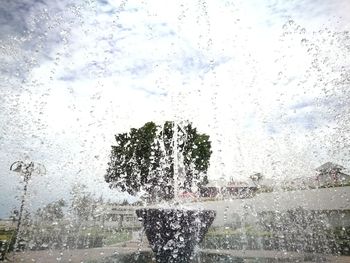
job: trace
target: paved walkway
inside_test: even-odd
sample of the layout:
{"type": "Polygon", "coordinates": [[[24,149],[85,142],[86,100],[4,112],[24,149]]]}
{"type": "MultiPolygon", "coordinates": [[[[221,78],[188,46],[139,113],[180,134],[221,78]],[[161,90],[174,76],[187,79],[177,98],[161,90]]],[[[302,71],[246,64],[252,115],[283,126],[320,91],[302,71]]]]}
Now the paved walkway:
{"type": "MultiPolygon", "coordinates": [[[[288,252],[268,250],[224,250],[208,249],[200,250],[207,254],[228,255],[233,257],[244,258],[261,258],[272,259],[276,258],[281,259],[290,260],[290,262],[306,262],[302,260],[304,260],[306,256],[315,257],[311,254],[304,254],[296,252],[288,252]]],[[[328,260],[325,262],[344,263],[350,263],[350,257],[342,256],[343,257],[327,256],[319,256],[319,261],[328,260]]],[[[316,258],[313,262],[318,262],[316,258]]]]}
{"type": "MultiPolygon", "coordinates": [[[[116,246],[112,247],[108,247],[88,249],[58,250],[26,251],[10,255],[9,260],[4,262],[11,262],[15,263],[19,262],[30,263],[55,263],[59,262],[68,263],[85,263],[92,260],[96,260],[114,255],[118,255],[134,253],[138,251],[143,252],[151,252],[150,248],[145,247],[133,246],[123,247],[116,246]]],[[[212,254],[229,255],[235,257],[256,258],[254,257],[265,258],[295,259],[295,262],[302,262],[303,257],[300,253],[292,252],[249,250],[243,251],[206,249],[201,251],[205,253],[212,254]]],[[[327,262],[338,263],[350,263],[350,257],[337,257],[327,256],[327,262]]]]}
{"type": "Polygon", "coordinates": [[[83,263],[111,256],[113,255],[134,253],[138,251],[142,252],[151,251],[149,248],[127,247],[109,247],[86,249],[58,250],[26,251],[8,255],[8,262],[41,263],[56,263],[60,262],[65,263],[83,263]]]}

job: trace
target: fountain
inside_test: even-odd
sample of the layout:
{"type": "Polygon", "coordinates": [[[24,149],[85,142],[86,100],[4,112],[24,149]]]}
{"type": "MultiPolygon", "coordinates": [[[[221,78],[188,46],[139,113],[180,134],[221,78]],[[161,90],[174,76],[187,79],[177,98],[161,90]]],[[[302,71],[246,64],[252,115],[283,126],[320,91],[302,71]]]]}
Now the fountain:
{"type": "MultiPolygon", "coordinates": [[[[3,126],[0,141],[3,150],[1,158],[8,165],[27,150],[51,169],[44,181],[34,178],[32,191],[28,195],[28,205],[15,201],[17,181],[4,170],[1,174],[2,188],[1,209],[10,211],[12,203],[19,207],[19,214],[1,223],[15,230],[0,232],[1,238],[11,239],[9,233],[16,233],[15,239],[26,241],[26,250],[12,262],[48,261],[49,254],[62,262],[81,262],[97,253],[97,262],[151,262],[186,262],[233,262],[237,257],[239,262],[312,261],[320,262],[323,255],[350,255],[350,212],[348,172],[341,167],[349,167],[348,148],[349,120],[349,64],[346,59],[350,53],[348,24],[336,9],[347,11],[341,6],[292,2],[271,4],[266,1],[197,1],[180,3],[156,1],[86,1],[80,6],[70,2],[66,8],[50,7],[47,0],[30,6],[8,3],[3,10],[6,18],[14,18],[29,14],[24,20],[7,19],[4,29],[9,39],[0,39],[3,59],[0,68],[5,75],[1,92],[3,126]],[[132,194],[148,192],[144,197],[148,204],[135,211],[152,248],[135,247],[135,230],[140,230],[133,206],[118,207],[136,199],[121,200],[124,196],[108,190],[101,177],[105,169],[105,147],[113,130],[121,131],[148,120],[164,120],[170,117],[174,122],[172,135],[168,137],[166,154],[153,147],[152,129],[145,129],[130,141],[127,133],[123,135],[123,158],[114,160],[121,164],[121,188],[132,194]],[[187,180],[192,176],[182,150],[184,139],[181,127],[183,118],[195,120],[198,126],[208,130],[215,146],[211,183],[207,185],[208,195],[191,204],[185,204],[179,197],[192,186],[187,180]],[[113,198],[112,202],[83,202],[91,213],[87,216],[69,212],[81,207],[74,202],[59,219],[53,205],[44,206],[51,198],[68,195],[70,186],[82,181],[99,194],[104,192],[113,198]],[[313,169],[329,160],[340,164],[331,169],[313,169]],[[258,184],[260,172],[271,180],[269,185],[258,184]],[[253,185],[240,183],[253,172],[253,185]],[[24,10],[19,15],[6,12],[17,7],[24,10]],[[257,188],[249,196],[243,193],[251,188],[257,188]],[[145,145],[136,147],[138,141],[145,145]]],[[[30,171],[23,171],[25,176],[24,193],[30,176],[30,171]]],[[[110,173],[111,189],[116,173],[110,173]]],[[[19,171],[20,166],[14,165],[10,170],[19,171]]]]}
{"type": "Polygon", "coordinates": [[[161,263],[172,262],[184,262],[182,263],[190,262],[195,247],[203,238],[215,217],[215,211],[207,210],[200,211],[181,209],[165,209],[148,208],[136,210],[138,217],[142,219],[146,234],[156,258],[156,261],[161,263]]]}
{"type": "MultiPolygon", "coordinates": [[[[190,262],[196,245],[201,242],[213,221],[217,212],[210,210],[192,210],[180,207],[181,208],[145,208],[136,210],[137,217],[143,222],[146,235],[156,258],[156,262],[163,263],[171,262],[175,263],[180,262],[184,263],[190,262]]],[[[180,183],[183,175],[179,160],[181,152],[178,147],[178,128],[182,127],[176,122],[174,122],[173,129],[173,151],[174,169],[174,194],[175,206],[179,204],[178,200],[180,183]]]]}

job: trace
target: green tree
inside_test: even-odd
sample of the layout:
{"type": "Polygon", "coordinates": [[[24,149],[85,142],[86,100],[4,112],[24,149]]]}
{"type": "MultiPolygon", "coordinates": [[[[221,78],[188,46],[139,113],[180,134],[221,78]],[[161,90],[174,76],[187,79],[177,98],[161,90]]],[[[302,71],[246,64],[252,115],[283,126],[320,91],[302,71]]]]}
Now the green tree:
{"type": "Polygon", "coordinates": [[[37,210],[36,215],[38,218],[39,219],[43,221],[54,221],[63,219],[64,217],[63,207],[67,206],[66,205],[66,202],[62,199],[55,201],[48,204],[44,207],[37,210]]]}
{"type": "MultiPolygon", "coordinates": [[[[112,146],[110,160],[105,178],[105,181],[110,184],[110,188],[117,188],[130,194],[133,195],[142,190],[148,192],[148,198],[153,201],[157,198],[166,199],[170,199],[174,197],[174,160],[173,156],[174,144],[174,122],[166,121],[163,126],[157,125],[153,122],[149,122],[137,129],[133,128],[127,133],[122,133],[115,135],[116,145],[112,146]]],[[[196,128],[193,128],[191,122],[185,125],[176,127],[178,135],[177,141],[180,163],[183,163],[179,170],[184,178],[182,185],[182,190],[191,191],[192,186],[199,186],[204,185],[208,182],[206,174],[209,165],[209,161],[211,154],[211,143],[208,135],[198,133],[196,128]]]]}
{"type": "Polygon", "coordinates": [[[89,220],[89,218],[93,217],[97,204],[92,195],[87,190],[87,186],[83,184],[76,184],[78,185],[74,185],[71,191],[72,198],[71,209],[74,215],[76,220],[81,223],[83,221],[89,220]]]}

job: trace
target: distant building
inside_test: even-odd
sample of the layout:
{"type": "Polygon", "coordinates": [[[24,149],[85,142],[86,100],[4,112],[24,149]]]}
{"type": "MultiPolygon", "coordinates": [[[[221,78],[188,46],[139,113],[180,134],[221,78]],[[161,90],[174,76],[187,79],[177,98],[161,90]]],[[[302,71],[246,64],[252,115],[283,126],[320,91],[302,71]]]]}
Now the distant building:
{"type": "Polygon", "coordinates": [[[330,162],[328,162],[315,169],[317,173],[316,179],[317,185],[320,187],[335,186],[339,186],[346,185],[350,184],[350,175],[345,172],[345,168],[343,166],[330,162]]]}
{"type": "Polygon", "coordinates": [[[269,192],[273,191],[274,185],[275,184],[274,180],[266,178],[262,173],[254,173],[249,177],[253,184],[262,192],[269,192]]]}
{"type": "Polygon", "coordinates": [[[306,189],[323,188],[345,186],[350,186],[350,177],[349,173],[346,168],[340,165],[331,162],[327,162],[315,169],[316,173],[314,174],[310,173],[310,176],[296,176],[287,180],[283,182],[282,188],[291,190],[292,189],[306,189]]]}
{"type": "Polygon", "coordinates": [[[201,187],[200,190],[200,197],[214,198],[218,196],[220,193],[222,188],[226,187],[227,186],[227,182],[223,181],[224,180],[216,181],[215,180],[210,182],[206,185],[201,187]]]}
{"type": "Polygon", "coordinates": [[[139,228],[141,225],[138,219],[135,211],[137,207],[128,205],[123,205],[111,203],[107,203],[105,204],[101,204],[91,219],[90,219],[83,223],[87,226],[98,225],[104,226],[105,228],[116,229],[130,229],[139,228]]]}
{"type": "Polygon", "coordinates": [[[183,200],[189,201],[193,201],[198,199],[198,195],[195,193],[188,191],[183,191],[182,193],[181,191],[178,197],[183,200]]]}
{"type": "Polygon", "coordinates": [[[256,185],[251,182],[250,183],[244,182],[239,182],[231,181],[229,182],[221,180],[222,181],[214,181],[201,188],[200,191],[201,197],[214,198],[224,197],[247,198],[252,197],[258,188],[256,185]]]}

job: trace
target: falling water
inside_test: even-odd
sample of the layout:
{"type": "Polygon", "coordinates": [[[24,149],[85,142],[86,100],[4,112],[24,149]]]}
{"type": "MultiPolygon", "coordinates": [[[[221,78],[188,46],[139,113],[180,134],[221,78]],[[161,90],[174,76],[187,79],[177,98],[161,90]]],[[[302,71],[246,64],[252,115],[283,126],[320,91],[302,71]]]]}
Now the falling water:
{"type": "Polygon", "coordinates": [[[180,173],[179,161],[179,157],[180,153],[178,147],[178,125],[177,121],[174,121],[173,126],[173,159],[174,173],[173,171],[174,179],[174,198],[175,202],[178,202],[179,194],[180,173]]]}
{"type": "Polygon", "coordinates": [[[181,191],[188,191],[188,189],[185,189],[185,182],[186,170],[184,162],[183,152],[187,142],[187,135],[185,129],[183,125],[183,121],[179,121],[175,120],[173,123],[173,163],[174,169],[173,167],[174,181],[174,202],[179,203],[179,199],[181,191]]]}
{"type": "MultiPolygon", "coordinates": [[[[334,3],[310,5],[301,1],[298,5],[281,1],[263,7],[260,1],[225,1],[218,3],[199,0],[193,6],[185,1],[174,5],[180,9],[174,22],[163,15],[170,7],[144,0],[140,4],[125,0],[115,6],[109,1],[89,1],[57,5],[50,9],[49,1],[27,1],[19,6],[16,1],[8,2],[1,11],[9,18],[0,37],[1,62],[0,117],[3,122],[0,139],[2,164],[1,177],[4,208],[8,209],[10,200],[18,191],[14,190],[19,181],[8,170],[8,165],[28,151],[50,168],[48,175],[30,182],[30,198],[22,204],[35,219],[28,218],[18,231],[33,251],[74,249],[93,245],[90,229],[82,224],[97,218],[68,218],[68,207],[57,207],[65,215],[50,220],[42,218],[56,213],[47,209],[40,220],[38,208],[51,208],[41,201],[67,196],[71,182],[81,181],[98,190],[108,188],[103,180],[110,137],[145,120],[140,115],[163,120],[169,107],[172,111],[172,157],[167,156],[162,164],[167,168],[172,164],[174,200],[154,206],[164,209],[214,209],[219,214],[206,243],[199,251],[217,250],[218,257],[224,257],[223,253],[248,253],[257,247],[249,242],[255,238],[262,255],[269,252],[284,256],[293,251],[303,260],[302,255],[349,255],[349,214],[349,185],[343,182],[337,186],[337,174],[331,173],[333,183],[321,185],[314,182],[308,185],[305,181],[321,163],[333,161],[349,167],[348,147],[349,143],[349,32],[338,30],[348,19],[339,15],[348,8],[346,4],[338,5],[334,3]],[[214,152],[211,167],[210,181],[215,178],[240,180],[255,169],[259,169],[279,184],[270,191],[257,191],[251,196],[227,196],[221,192],[217,198],[204,199],[197,203],[190,203],[180,198],[182,191],[187,191],[183,149],[186,142],[186,132],[183,124],[185,115],[200,119],[201,128],[207,128],[212,138],[214,152]],[[7,14],[5,8],[13,5],[22,10],[20,14],[7,14]],[[142,93],[146,94],[151,103],[138,106],[142,93]],[[232,212],[238,213],[240,226],[233,226],[232,212]],[[325,9],[336,14],[327,22],[325,9]],[[173,102],[162,103],[156,97],[165,97],[173,102]],[[131,87],[126,95],[121,87],[131,87]],[[83,237],[87,243],[80,243],[79,235],[83,237]],[[298,179],[306,179],[299,185],[295,184],[298,179]],[[148,90],[148,86],[160,86],[153,90],[148,90]],[[148,108],[152,108],[157,114],[151,114],[148,108]],[[137,41],[147,46],[137,46],[137,41]],[[149,51],[154,57],[144,55],[149,51]],[[23,16],[20,22],[14,18],[23,16]],[[138,24],[138,16],[143,20],[138,24]]],[[[136,261],[142,258],[142,235],[145,228],[141,228],[141,237],[136,249],[136,261]]],[[[201,225],[196,220],[195,224],[197,239],[201,225]]],[[[61,251],[55,256],[57,261],[65,259],[61,251]]],[[[107,232],[93,225],[94,232],[107,232]]],[[[115,191],[110,195],[114,198],[120,194],[115,191]]]]}

